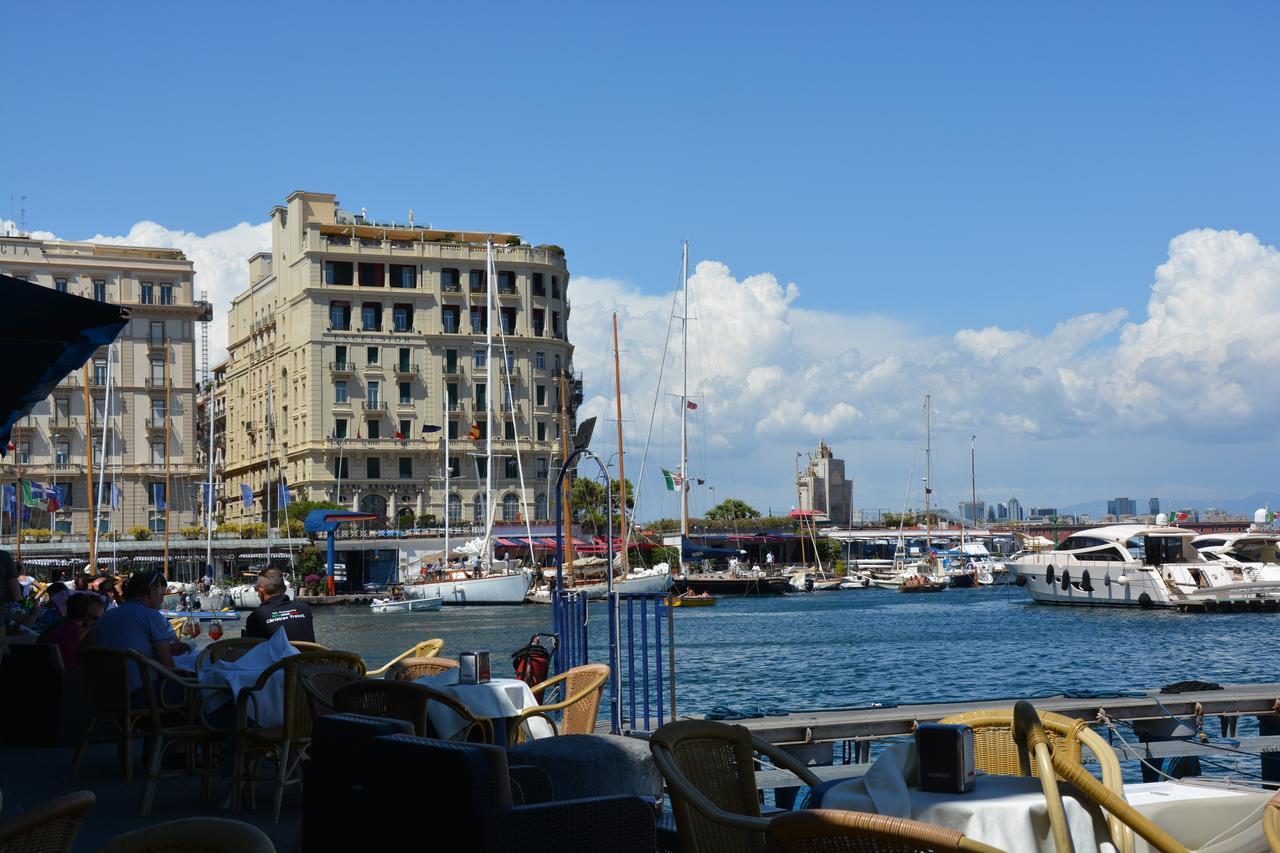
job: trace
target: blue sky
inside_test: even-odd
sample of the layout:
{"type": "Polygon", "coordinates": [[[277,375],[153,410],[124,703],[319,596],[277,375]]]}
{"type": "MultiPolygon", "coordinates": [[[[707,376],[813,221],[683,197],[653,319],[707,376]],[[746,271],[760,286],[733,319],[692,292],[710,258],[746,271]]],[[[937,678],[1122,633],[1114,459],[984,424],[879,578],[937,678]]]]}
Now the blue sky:
{"type": "MultiPolygon", "coordinates": [[[[805,310],[849,314],[849,347],[859,318],[883,318],[903,334],[945,343],[959,330],[994,326],[1040,338],[1071,317],[1122,309],[1134,324],[1146,320],[1154,281],[1175,237],[1199,229],[1253,234],[1264,248],[1280,242],[1280,122],[1273,104],[1280,77],[1274,46],[1280,11],[1271,4],[946,4],[685,4],[293,5],[288,4],[86,6],[53,20],[46,9],[25,4],[5,13],[12,32],[29,34],[30,61],[7,62],[7,150],[0,171],[0,201],[26,193],[27,225],[68,238],[126,234],[140,221],[202,236],[263,219],[294,188],[337,192],[345,207],[445,226],[517,231],[534,241],[565,245],[578,285],[608,279],[618,300],[667,293],[675,280],[681,238],[692,240],[694,259],[723,263],[739,283],[762,272],[798,286],[805,310]]],[[[1213,435],[1206,441],[1224,454],[1197,483],[1229,495],[1272,486],[1275,470],[1228,459],[1239,438],[1213,435]]],[[[852,397],[867,429],[836,434],[850,442],[903,441],[902,418],[878,418],[852,397]]],[[[785,459],[742,491],[762,503],[781,504],[786,490],[768,484],[790,465],[785,459]]],[[[1003,447],[1011,456],[1065,458],[1067,452],[1042,444],[1003,447]]],[[[924,370],[902,394],[916,401],[927,388],[924,370]]],[[[1117,325],[1080,353],[1116,345],[1117,325]]],[[[1099,496],[1065,489],[1049,498],[1065,503],[1099,496]]],[[[1094,424],[1106,443],[1130,434],[1094,424]]],[[[842,345],[839,327],[813,357],[842,345]]],[[[1009,469],[997,482],[1019,488],[1019,470],[1009,469]]],[[[1121,494],[1129,475],[1098,487],[1121,494]]],[[[791,442],[807,448],[815,437],[801,430],[791,442]]]]}

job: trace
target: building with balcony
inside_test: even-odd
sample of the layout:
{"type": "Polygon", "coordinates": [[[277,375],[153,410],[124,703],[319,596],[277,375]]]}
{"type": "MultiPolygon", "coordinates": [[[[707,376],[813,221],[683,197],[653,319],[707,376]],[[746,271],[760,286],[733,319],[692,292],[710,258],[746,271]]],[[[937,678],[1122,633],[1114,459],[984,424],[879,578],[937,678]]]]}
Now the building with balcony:
{"type": "MultiPolygon", "coordinates": [[[[193,264],[180,250],[46,240],[6,235],[0,238],[0,273],[87,298],[130,307],[131,317],[113,346],[96,351],[83,369],[72,372],[13,429],[14,450],[0,468],[5,484],[22,478],[62,487],[63,507],[50,515],[32,507],[25,515],[22,526],[86,535],[91,527],[89,512],[89,442],[92,446],[95,513],[100,531],[126,532],[133,527],[147,527],[156,535],[163,535],[166,504],[170,531],[197,523],[199,470],[196,446],[196,325],[211,320],[211,305],[195,297],[193,264]],[[106,480],[101,507],[97,501],[100,465],[106,480]],[[111,484],[116,484],[119,498],[113,502],[111,484]]],[[[5,532],[13,531],[15,519],[4,514],[5,532]]]]}
{"type": "Polygon", "coordinates": [[[516,235],[484,232],[453,232],[410,224],[381,224],[340,209],[335,195],[297,191],[271,211],[272,249],[249,260],[249,286],[234,299],[228,322],[229,358],[226,368],[225,517],[231,521],[262,520],[277,507],[281,474],[293,500],[330,500],[394,520],[428,517],[471,523],[485,520],[486,408],[494,403],[494,497],[498,520],[547,520],[555,510],[550,493],[558,467],[563,411],[571,429],[582,386],[571,370],[573,349],[567,337],[569,275],[562,249],[524,245],[516,235]],[[493,388],[489,388],[485,334],[490,310],[494,310],[493,388]],[[494,241],[496,282],[487,280],[485,242],[494,241]],[[450,483],[444,491],[444,437],[450,439],[450,483]],[[240,484],[250,485],[254,505],[243,507],[240,484]]]}
{"type": "Polygon", "coordinates": [[[818,450],[810,454],[808,462],[800,471],[798,483],[799,510],[812,511],[819,520],[826,520],[838,524],[851,523],[852,493],[853,483],[845,474],[845,462],[841,459],[835,458],[830,448],[820,439],[818,450]]]}

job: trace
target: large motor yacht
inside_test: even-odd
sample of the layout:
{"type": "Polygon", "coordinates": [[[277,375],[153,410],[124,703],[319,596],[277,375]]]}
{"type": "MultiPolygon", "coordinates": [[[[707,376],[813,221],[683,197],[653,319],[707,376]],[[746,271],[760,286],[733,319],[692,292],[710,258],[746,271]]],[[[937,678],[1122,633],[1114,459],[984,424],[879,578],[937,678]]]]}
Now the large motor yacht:
{"type": "Polygon", "coordinates": [[[1254,582],[1241,577],[1219,561],[1207,560],[1192,544],[1196,532],[1175,527],[1128,524],[1080,530],[1049,551],[1016,555],[1012,561],[1019,585],[1024,587],[1035,601],[1039,603],[1089,606],[1170,607],[1186,610],[1244,609],[1280,609],[1280,582],[1254,582]]]}

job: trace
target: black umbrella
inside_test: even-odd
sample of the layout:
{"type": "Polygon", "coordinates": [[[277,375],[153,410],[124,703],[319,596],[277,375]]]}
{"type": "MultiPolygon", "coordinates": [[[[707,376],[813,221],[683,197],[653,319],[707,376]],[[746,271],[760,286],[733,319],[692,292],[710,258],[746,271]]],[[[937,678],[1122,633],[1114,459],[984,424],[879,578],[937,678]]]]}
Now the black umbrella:
{"type": "Polygon", "coordinates": [[[14,423],[27,415],[35,404],[46,398],[66,375],[84,365],[96,349],[113,342],[127,322],[130,314],[129,308],[72,295],[0,274],[0,300],[5,308],[0,314],[0,424],[0,454],[6,453],[14,423]]]}

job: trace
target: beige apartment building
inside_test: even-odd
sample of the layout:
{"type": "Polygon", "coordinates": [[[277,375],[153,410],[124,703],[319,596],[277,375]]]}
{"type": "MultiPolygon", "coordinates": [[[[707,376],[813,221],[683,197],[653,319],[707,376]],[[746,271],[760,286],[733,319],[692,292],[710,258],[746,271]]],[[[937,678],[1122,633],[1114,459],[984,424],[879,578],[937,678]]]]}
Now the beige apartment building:
{"type": "Polygon", "coordinates": [[[225,377],[226,425],[224,508],[228,521],[257,521],[276,512],[282,474],[293,500],[330,500],[402,523],[408,516],[424,522],[482,523],[486,515],[486,407],[493,401],[493,498],[499,520],[546,520],[555,510],[550,496],[560,451],[562,379],[571,397],[581,396],[581,384],[572,380],[572,346],[567,339],[569,275],[562,249],[522,245],[516,235],[447,231],[409,224],[381,224],[339,209],[336,195],[296,191],[271,211],[272,250],[249,259],[250,287],[235,298],[229,317],[229,358],[225,377]],[[488,388],[485,337],[489,299],[494,306],[494,388],[488,388]],[[496,281],[487,280],[485,241],[494,240],[496,281]],[[450,486],[445,492],[444,437],[449,440],[450,486]],[[241,503],[241,484],[249,484],[254,500],[247,510],[241,503]]]}
{"type": "MultiPolygon", "coordinates": [[[[211,320],[211,305],[195,297],[193,264],[180,250],[44,240],[20,236],[0,236],[0,272],[56,290],[131,308],[131,317],[115,343],[94,353],[85,369],[72,372],[12,430],[15,452],[6,457],[1,472],[6,485],[22,478],[65,487],[65,506],[51,515],[33,508],[23,527],[39,527],[66,534],[89,533],[88,442],[92,442],[94,496],[100,529],[127,534],[131,527],[145,527],[163,536],[166,504],[170,532],[196,523],[199,510],[198,482],[203,478],[195,448],[196,324],[211,320]],[[104,419],[107,427],[103,506],[98,506],[96,485],[102,460],[104,419]],[[113,504],[110,483],[117,485],[120,498],[113,504]]],[[[5,533],[14,532],[14,520],[5,514],[5,533]]]]}

